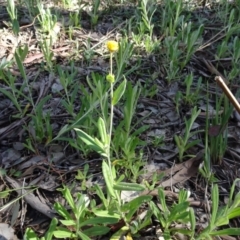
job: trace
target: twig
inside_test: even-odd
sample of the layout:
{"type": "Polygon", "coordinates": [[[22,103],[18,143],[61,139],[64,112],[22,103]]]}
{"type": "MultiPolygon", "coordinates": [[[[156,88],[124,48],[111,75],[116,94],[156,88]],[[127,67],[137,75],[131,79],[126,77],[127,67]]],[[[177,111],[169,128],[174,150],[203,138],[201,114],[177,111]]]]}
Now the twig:
{"type": "Polygon", "coordinates": [[[222,89],[224,93],[225,93],[229,100],[233,105],[239,114],[240,114],[240,105],[235,97],[232,93],[230,89],[227,86],[221,76],[217,76],[216,75],[215,80],[222,89]]]}

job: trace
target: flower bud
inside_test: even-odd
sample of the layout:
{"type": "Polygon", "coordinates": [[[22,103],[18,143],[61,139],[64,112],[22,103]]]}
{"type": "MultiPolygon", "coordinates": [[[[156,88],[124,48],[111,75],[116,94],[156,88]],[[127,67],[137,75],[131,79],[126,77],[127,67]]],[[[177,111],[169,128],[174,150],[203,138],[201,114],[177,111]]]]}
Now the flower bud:
{"type": "Polygon", "coordinates": [[[115,81],[115,75],[111,74],[108,74],[106,77],[107,81],[110,83],[114,83],[115,81]]]}

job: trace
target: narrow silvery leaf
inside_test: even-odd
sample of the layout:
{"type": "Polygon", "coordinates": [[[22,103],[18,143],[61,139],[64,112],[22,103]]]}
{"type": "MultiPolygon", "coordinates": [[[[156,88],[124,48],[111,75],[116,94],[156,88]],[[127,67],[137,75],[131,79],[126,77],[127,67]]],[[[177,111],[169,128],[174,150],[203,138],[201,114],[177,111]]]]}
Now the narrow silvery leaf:
{"type": "Polygon", "coordinates": [[[102,142],[104,143],[108,143],[108,138],[106,130],[106,126],[104,120],[101,118],[99,118],[98,121],[98,127],[99,133],[101,137],[102,142]]]}
{"type": "Polygon", "coordinates": [[[125,77],[123,81],[114,92],[113,95],[112,104],[115,105],[118,103],[124,93],[126,88],[126,85],[127,81],[125,77]]]}
{"type": "Polygon", "coordinates": [[[114,179],[112,178],[112,174],[111,169],[105,161],[103,161],[102,166],[102,168],[104,179],[106,183],[107,187],[107,189],[110,195],[115,198],[116,196],[115,192],[113,188],[113,185],[114,179]]]}
{"type": "Polygon", "coordinates": [[[210,226],[214,226],[215,223],[218,210],[219,202],[219,192],[218,187],[215,183],[212,188],[212,195],[211,193],[212,197],[211,195],[212,199],[212,211],[211,215],[210,226]]]}
{"type": "Polygon", "coordinates": [[[97,142],[96,139],[93,138],[89,135],[83,131],[79,129],[75,128],[74,129],[77,133],[79,138],[89,146],[87,147],[89,147],[93,150],[99,153],[105,152],[104,151],[104,150],[101,145],[100,147],[97,143],[99,143],[99,141],[97,142]]]}
{"type": "Polygon", "coordinates": [[[135,183],[119,182],[121,183],[117,183],[113,185],[113,187],[115,190],[130,191],[141,191],[145,190],[145,187],[139,184],[135,183]]]}
{"type": "Polygon", "coordinates": [[[17,63],[18,67],[22,77],[23,77],[24,80],[27,80],[27,78],[24,66],[23,65],[21,58],[18,53],[18,51],[16,51],[15,54],[15,59],[17,63]]]}
{"type": "Polygon", "coordinates": [[[52,239],[54,230],[55,230],[58,223],[58,220],[55,218],[53,218],[50,224],[50,226],[45,236],[45,240],[51,240],[52,239]]]}

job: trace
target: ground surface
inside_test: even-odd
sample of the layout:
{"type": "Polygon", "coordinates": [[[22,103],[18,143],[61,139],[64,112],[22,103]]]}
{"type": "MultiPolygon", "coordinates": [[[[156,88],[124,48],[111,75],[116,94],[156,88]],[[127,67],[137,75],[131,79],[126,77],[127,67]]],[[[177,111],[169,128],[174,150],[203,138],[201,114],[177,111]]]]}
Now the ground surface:
{"type": "MultiPolygon", "coordinates": [[[[40,235],[45,232],[53,215],[50,211],[56,201],[64,202],[61,195],[56,189],[64,184],[74,189],[75,193],[82,190],[79,186],[82,182],[75,179],[78,169],[82,170],[85,163],[89,164],[89,177],[86,184],[98,183],[103,184],[101,170],[102,157],[89,151],[76,150],[68,139],[76,139],[75,133],[71,130],[54,140],[65,125],[75,123],[74,127],[94,128],[90,119],[98,118],[98,108],[90,105],[95,102],[93,92],[87,82],[87,76],[92,82],[92,73],[98,73],[104,82],[109,68],[109,56],[106,49],[106,40],[113,39],[119,41],[126,36],[129,43],[133,42],[133,55],[126,60],[123,73],[133,86],[140,85],[142,90],[139,97],[133,119],[134,129],[146,126],[146,130],[140,133],[140,139],[145,143],[134,148],[136,159],[141,151],[143,158],[143,165],[152,166],[154,170],[148,170],[145,175],[134,176],[138,182],[143,178],[150,182],[154,172],[165,174],[165,178],[157,185],[164,186],[169,202],[174,201],[175,195],[181,188],[188,189],[191,193],[191,203],[197,213],[197,232],[206,224],[209,212],[204,208],[204,196],[210,198],[210,191],[206,180],[198,171],[199,166],[204,160],[205,150],[206,118],[219,119],[214,125],[224,124],[221,118],[223,103],[217,112],[216,101],[224,94],[213,79],[217,75],[228,77],[231,71],[232,61],[230,54],[225,57],[217,57],[219,46],[230,30],[220,20],[221,5],[213,1],[181,13],[197,28],[202,22],[204,29],[197,47],[184,67],[170,80],[170,61],[167,56],[166,34],[158,27],[164,7],[161,3],[157,4],[153,20],[154,25],[153,36],[156,45],[154,51],[147,52],[144,45],[132,36],[138,21],[133,18],[131,26],[130,19],[136,15],[136,4],[116,4],[99,10],[99,18],[96,25],[92,26],[88,7],[84,7],[77,27],[72,27],[71,15],[75,10],[63,9],[60,4],[54,3],[47,5],[59,17],[55,28],[56,38],[52,46],[53,57],[51,63],[47,62],[39,44],[40,40],[39,25],[29,15],[28,10],[24,7],[19,8],[18,18],[20,26],[20,31],[18,39],[7,24],[10,20],[4,1],[0,7],[0,57],[1,61],[14,62],[7,68],[1,69],[0,120],[0,160],[2,175],[0,182],[0,190],[19,189],[0,199],[1,208],[14,199],[15,203],[1,210],[0,222],[11,223],[17,235],[21,239],[27,227],[31,227],[40,235]],[[191,130],[202,130],[188,141],[201,140],[186,151],[183,163],[179,162],[179,150],[174,139],[175,134],[183,136],[186,130],[184,118],[189,119],[195,106],[202,110],[193,125],[191,130]],[[27,44],[28,52],[24,61],[25,72],[29,83],[25,85],[20,69],[15,63],[14,52],[17,46],[27,44]],[[72,74],[72,81],[67,88],[69,100],[74,93],[76,96],[67,108],[66,93],[62,85],[59,68],[72,74]],[[193,73],[193,82],[190,87],[190,94],[186,94],[185,78],[189,73],[193,73]],[[13,86],[23,94],[15,91],[15,98],[19,104],[19,110],[11,99],[5,93],[12,90],[13,86]],[[22,186],[36,186],[33,192],[18,200],[17,197],[25,193],[22,186]],[[15,79],[11,85],[2,79],[4,75],[15,79]],[[210,116],[206,115],[208,106],[210,116]],[[198,87],[198,81],[201,77],[201,83],[198,87]],[[86,118],[81,118],[84,113],[86,118]]],[[[233,181],[240,176],[239,116],[233,108],[227,124],[227,148],[223,156],[211,156],[212,163],[211,169],[218,183],[220,194],[219,206],[226,204],[233,181]]],[[[240,81],[240,73],[231,80],[230,88],[236,96],[240,81]]],[[[123,116],[123,103],[115,109],[114,124],[118,124],[123,116]]],[[[156,235],[154,225],[141,234],[144,239],[156,235]]],[[[216,126],[209,129],[209,137],[222,134],[216,126]]],[[[174,52],[182,48],[187,52],[186,43],[182,42],[173,47],[174,52]]],[[[230,227],[240,227],[239,218],[230,223],[230,227]]],[[[234,39],[239,34],[239,30],[234,32],[229,38],[234,39]]],[[[239,237],[225,237],[221,239],[239,239],[239,237]]],[[[239,6],[231,5],[239,11],[239,6]]],[[[179,55],[179,63],[184,61],[179,55]]]]}

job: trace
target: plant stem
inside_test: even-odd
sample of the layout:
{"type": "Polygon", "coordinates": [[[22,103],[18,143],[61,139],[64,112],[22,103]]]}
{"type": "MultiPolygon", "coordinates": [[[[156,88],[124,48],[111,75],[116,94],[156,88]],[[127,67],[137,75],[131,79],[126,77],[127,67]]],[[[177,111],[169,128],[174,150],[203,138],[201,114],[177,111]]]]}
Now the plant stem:
{"type": "MultiPolygon", "coordinates": [[[[110,105],[111,105],[110,108],[111,108],[110,111],[110,119],[109,134],[109,147],[108,152],[109,152],[108,154],[109,158],[108,156],[109,163],[110,165],[110,152],[111,138],[112,132],[113,116],[113,109],[114,107],[112,103],[113,95],[113,84],[111,81],[110,86],[110,102],[111,100],[110,105]]],[[[112,59],[113,55],[114,54],[110,53],[110,73],[112,76],[112,59]]]]}

